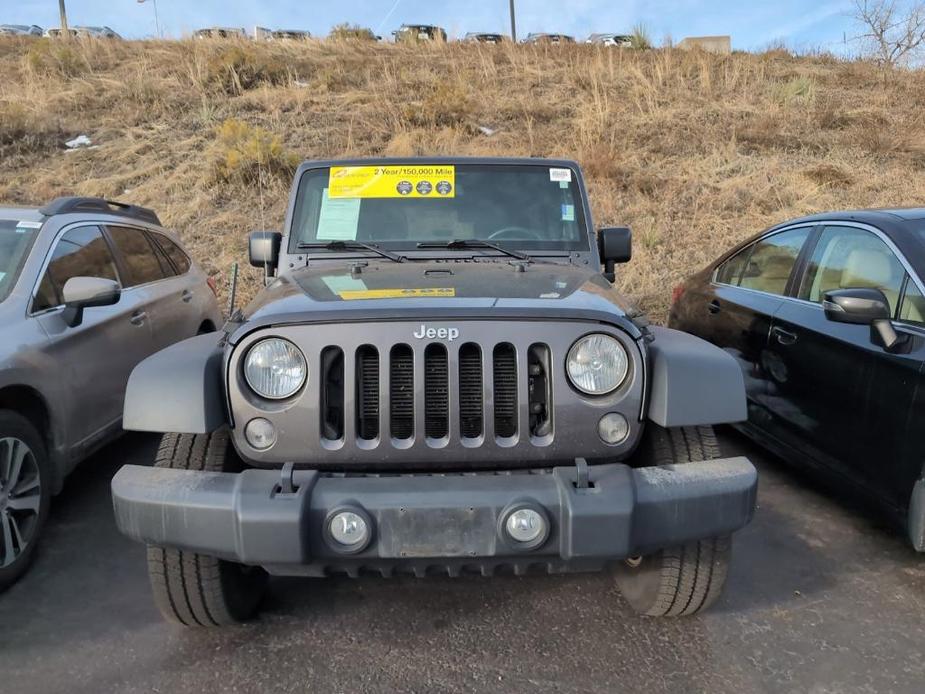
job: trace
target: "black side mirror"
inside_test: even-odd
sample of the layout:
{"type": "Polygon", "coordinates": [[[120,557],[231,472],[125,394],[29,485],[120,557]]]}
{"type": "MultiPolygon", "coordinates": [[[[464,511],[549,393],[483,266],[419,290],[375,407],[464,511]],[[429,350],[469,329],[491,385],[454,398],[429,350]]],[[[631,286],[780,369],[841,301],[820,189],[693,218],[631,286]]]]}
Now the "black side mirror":
{"type": "Polygon", "coordinates": [[[113,305],[119,301],[121,294],[121,289],[118,283],[109,279],[94,277],[71,277],[65,284],[62,290],[63,299],[65,308],[62,317],[66,324],[70,327],[79,326],[83,320],[84,309],[89,308],[113,305]]]}
{"type": "Polygon", "coordinates": [[[907,341],[908,336],[897,334],[891,322],[892,315],[888,300],[882,291],[872,288],[848,288],[825,292],[822,304],[826,318],[831,321],[845,324],[868,325],[887,351],[891,351],[907,341]]]}
{"type": "Polygon", "coordinates": [[[626,227],[611,227],[598,230],[598,244],[600,257],[604,267],[604,276],[611,282],[615,281],[615,264],[629,262],[632,257],[632,233],[630,228],[626,227]]]}
{"type": "Polygon", "coordinates": [[[249,261],[252,266],[265,269],[267,277],[275,277],[279,258],[282,236],[281,232],[265,231],[254,231],[249,236],[248,245],[249,261]]]}

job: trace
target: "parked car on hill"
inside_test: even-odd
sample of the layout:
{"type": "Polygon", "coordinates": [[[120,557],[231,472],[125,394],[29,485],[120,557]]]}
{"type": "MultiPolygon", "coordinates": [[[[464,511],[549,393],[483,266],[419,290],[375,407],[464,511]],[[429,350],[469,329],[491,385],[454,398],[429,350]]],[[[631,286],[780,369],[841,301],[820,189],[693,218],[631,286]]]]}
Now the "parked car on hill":
{"type": "Polygon", "coordinates": [[[526,44],[554,44],[575,43],[575,39],[571,36],[562,34],[538,33],[530,33],[522,42],[526,44]]]}
{"type": "MultiPolygon", "coordinates": [[[[62,36],[62,29],[58,28],[47,28],[44,32],[44,36],[50,38],[58,38],[62,36]]],[[[69,28],[68,33],[70,37],[77,38],[78,34],[77,30],[73,28],[69,28]]]]}
{"type": "Polygon", "coordinates": [[[596,33],[590,35],[584,43],[615,47],[629,48],[633,48],[633,37],[630,35],[624,35],[608,33],[596,33]]]}
{"type": "Polygon", "coordinates": [[[464,36],[463,41],[468,42],[481,43],[500,44],[510,40],[509,37],[503,34],[495,33],[487,33],[469,32],[464,36]]]}
{"type": "Polygon", "coordinates": [[[132,369],[147,356],[182,339],[220,327],[221,315],[206,275],[192,260],[174,236],[162,228],[152,210],[91,198],[60,198],[41,208],[0,208],[0,431],[0,591],[25,572],[36,546],[53,495],[61,490],[65,477],[76,464],[120,433],[125,387],[132,369]]]}
{"type": "Polygon", "coordinates": [[[247,32],[242,28],[213,27],[197,30],[193,35],[195,39],[236,39],[247,38],[247,32]]]}
{"type": "Polygon", "coordinates": [[[72,28],[77,32],[78,37],[79,36],[90,38],[109,39],[121,39],[122,37],[116,32],[108,26],[76,26],[72,28]]]}
{"type": "Polygon", "coordinates": [[[9,36],[42,36],[43,32],[42,28],[36,25],[22,25],[0,24],[0,36],[6,35],[9,36]]]}
{"type": "Polygon", "coordinates": [[[830,479],[843,480],[884,506],[905,525],[915,549],[925,551],[925,333],[925,208],[826,213],[794,220],[771,228],[728,252],[676,289],[669,324],[715,343],[736,358],[745,376],[749,407],[749,422],[740,425],[743,431],[794,464],[825,472],[830,479]]]}
{"type": "Polygon", "coordinates": [[[403,24],[400,28],[392,32],[395,42],[447,42],[447,33],[442,27],[430,25],[413,25],[403,24]]]}
{"type": "Polygon", "coordinates": [[[649,615],[694,615],[717,600],[725,580],[731,533],[751,520],[755,499],[757,472],[746,458],[722,458],[711,425],[746,418],[742,373],[731,356],[696,337],[651,325],[614,289],[615,267],[632,256],[628,228],[594,229],[581,172],[574,162],[537,159],[444,158],[306,162],[295,173],[286,232],[255,232],[250,239],[250,262],[276,277],[247,308],[233,316],[222,334],[194,337],[148,358],[133,371],[126,396],[125,428],[164,433],[156,467],[125,465],[111,481],[117,524],[125,535],[149,544],[148,565],[156,603],[167,619],[190,626],[221,626],[251,615],[260,602],[268,572],[279,575],[438,574],[597,570],[616,564],[616,581],[631,606],[649,615]]]}

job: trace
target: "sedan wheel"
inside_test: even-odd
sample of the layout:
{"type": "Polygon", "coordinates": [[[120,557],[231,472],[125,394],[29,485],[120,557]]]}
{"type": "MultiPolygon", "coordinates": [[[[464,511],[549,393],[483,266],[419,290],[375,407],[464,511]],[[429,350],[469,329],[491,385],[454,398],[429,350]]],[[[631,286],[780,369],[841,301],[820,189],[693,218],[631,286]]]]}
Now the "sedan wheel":
{"type": "Polygon", "coordinates": [[[25,441],[14,437],[0,438],[0,568],[5,568],[13,564],[27,548],[32,540],[39,525],[42,496],[40,471],[36,455],[25,441]]]}

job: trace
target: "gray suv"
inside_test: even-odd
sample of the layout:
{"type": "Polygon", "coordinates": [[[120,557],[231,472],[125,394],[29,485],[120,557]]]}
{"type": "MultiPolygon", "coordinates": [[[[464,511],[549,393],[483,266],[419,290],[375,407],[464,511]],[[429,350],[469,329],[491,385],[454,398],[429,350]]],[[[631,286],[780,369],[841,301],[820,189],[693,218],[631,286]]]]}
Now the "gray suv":
{"type": "Polygon", "coordinates": [[[693,336],[650,325],[614,288],[615,264],[631,259],[630,232],[625,227],[595,230],[580,169],[574,162],[536,159],[454,159],[311,161],[298,168],[283,232],[255,232],[250,238],[250,260],[274,279],[247,308],[233,315],[222,334],[190,338],[147,359],[133,371],[126,396],[125,427],[165,433],[155,467],[124,465],[111,482],[120,531],[149,545],[148,564],[156,602],[166,618],[190,626],[227,624],[253,613],[268,575],[444,574],[615,569],[618,585],[633,608],[651,615],[694,615],[717,599],[726,577],[731,533],[750,521],[755,503],[756,471],[745,457],[723,458],[710,425],[747,418],[742,370],[729,354],[693,336]]]}
{"type": "Polygon", "coordinates": [[[48,510],[50,497],[61,490],[64,478],[78,462],[120,433],[125,387],[132,369],[149,355],[187,337],[216,330],[222,317],[206,274],[192,262],[175,237],[163,229],[152,210],[91,198],[59,198],[43,208],[0,208],[0,504],[0,590],[9,585],[27,568],[48,510]]]}

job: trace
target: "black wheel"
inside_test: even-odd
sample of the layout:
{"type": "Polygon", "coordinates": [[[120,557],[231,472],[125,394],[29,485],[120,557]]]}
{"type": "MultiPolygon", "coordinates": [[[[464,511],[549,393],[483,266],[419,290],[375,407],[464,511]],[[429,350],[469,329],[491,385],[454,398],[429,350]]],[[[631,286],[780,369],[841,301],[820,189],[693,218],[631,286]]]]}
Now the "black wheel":
{"type": "Polygon", "coordinates": [[[33,557],[40,534],[46,520],[50,503],[50,465],[41,435],[27,419],[9,410],[0,410],[0,592],[9,587],[26,571],[33,557]]]}
{"type": "MultiPolygon", "coordinates": [[[[148,546],[148,570],[155,602],[163,615],[168,621],[191,627],[206,627],[230,625],[245,620],[254,615],[265,591],[267,575],[262,568],[243,565],[192,552],[154,546],[148,546]]],[[[237,472],[242,466],[230,442],[227,428],[207,435],[166,434],[161,441],[155,466],[181,469],[237,472]]]]}
{"type": "MultiPolygon", "coordinates": [[[[731,536],[722,536],[688,543],[662,550],[652,555],[630,558],[618,565],[615,573],[617,584],[624,597],[637,612],[652,616],[683,616],[696,614],[712,605],[720,595],[726,579],[731,547],[731,536]]],[[[646,465],[668,465],[712,459],[720,457],[719,444],[711,427],[692,427],[665,429],[650,423],[647,427],[645,440],[639,454],[646,465]]]]}

